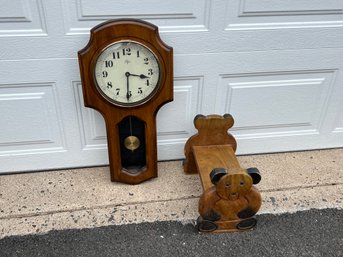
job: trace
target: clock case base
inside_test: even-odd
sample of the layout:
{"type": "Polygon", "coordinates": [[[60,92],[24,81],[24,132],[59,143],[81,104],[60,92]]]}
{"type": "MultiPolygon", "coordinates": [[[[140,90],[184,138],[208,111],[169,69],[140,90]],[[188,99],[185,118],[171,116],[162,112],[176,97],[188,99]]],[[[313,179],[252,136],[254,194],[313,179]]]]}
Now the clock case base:
{"type": "Polygon", "coordinates": [[[117,122],[115,120],[107,122],[106,123],[108,143],[108,148],[110,163],[110,169],[111,181],[116,182],[121,182],[129,184],[137,184],[147,180],[158,176],[157,161],[157,145],[156,122],[156,117],[157,116],[145,113],[138,117],[136,112],[135,115],[129,115],[122,117],[124,118],[117,122]],[[124,147],[124,139],[129,135],[127,129],[127,123],[122,128],[123,133],[121,133],[121,126],[129,117],[133,118],[141,124],[139,126],[133,123],[133,134],[139,137],[142,145],[137,149],[132,152],[124,147]],[[115,138],[117,139],[114,143],[110,138],[115,138]]]}
{"type": "Polygon", "coordinates": [[[173,100],[173,49],[164,43],[160,38],[157,26],[147,22],[136,19],[119,19],[105,22],[95,27],[91,30],[90,39],[86,47],[78,52],[81,79],[85,106],[92,108],[100,112],[104,118],[106,125],[111,180],[115,182],[120,182],[130,184],[137,184],[152,178],[157,177],[157,146],[156,117],[157,113],[161,106],[173,100]],[[113,104],[102,96],[97,89],[94,74],[94,70],[96,59],[104,48],[109,45],[123,40],[134,41],[138,42],[152,50],[156,56],[160,64],[160,85],[154,96],[147,101],[135,106],[121,106],[113,104]],[[130,168],[128,164],[123,165],[124,158],[120,140],[120,123],[128,117],[133,117],[144,124],[144,131],[140,130],[139,134],[143,136],[145,163],[141,168],[130,168]]]}

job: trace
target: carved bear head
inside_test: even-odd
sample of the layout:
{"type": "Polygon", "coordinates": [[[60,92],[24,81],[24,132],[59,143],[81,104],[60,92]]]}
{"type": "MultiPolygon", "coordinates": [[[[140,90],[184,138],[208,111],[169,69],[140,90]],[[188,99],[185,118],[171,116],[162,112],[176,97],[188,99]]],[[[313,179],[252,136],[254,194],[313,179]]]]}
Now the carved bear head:
{"type": "Polygon", "coordinates": [[[223,199],[230,200],[237,200],[241,196],[246,195],[250,190],[254,182],[252,177],[244,169],[230,170],[230,172],[223,168],[216,168],[211,172],[210,177],[212,182],[216,187],[217,194],[223,199]]]}

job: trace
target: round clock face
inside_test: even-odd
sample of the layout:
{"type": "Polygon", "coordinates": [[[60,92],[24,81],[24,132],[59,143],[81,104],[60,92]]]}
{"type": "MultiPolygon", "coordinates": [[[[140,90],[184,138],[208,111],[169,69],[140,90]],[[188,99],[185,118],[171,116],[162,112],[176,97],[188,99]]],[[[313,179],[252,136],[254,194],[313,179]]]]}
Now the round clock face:
{"type": "Polygon", "coordinates": [[[144,103],[150,99],[155,93],[159,87],[160,73],[160,65],[158,60],[154,53],[148,48],[140,43],[133,41],[120,41],[105,47],[96,60],[94,74],[98,90],[105,98],[114,104],[124,106],[136,106],[144,103]]]}

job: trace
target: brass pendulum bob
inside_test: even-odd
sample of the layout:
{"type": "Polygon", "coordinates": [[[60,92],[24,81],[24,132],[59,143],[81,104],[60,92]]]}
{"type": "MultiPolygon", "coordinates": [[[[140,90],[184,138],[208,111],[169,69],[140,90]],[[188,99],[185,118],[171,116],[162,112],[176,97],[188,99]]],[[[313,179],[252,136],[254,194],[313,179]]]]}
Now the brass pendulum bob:
{"type": "Polygon", "coordinates": [[[132,152],[138,148],[139,148],[140,144],[140,141],[138,137],[134,136],[129,136],[127,137],[126,137],[124,141],[124,145],[127,149],[132,151],[132,152]]]}

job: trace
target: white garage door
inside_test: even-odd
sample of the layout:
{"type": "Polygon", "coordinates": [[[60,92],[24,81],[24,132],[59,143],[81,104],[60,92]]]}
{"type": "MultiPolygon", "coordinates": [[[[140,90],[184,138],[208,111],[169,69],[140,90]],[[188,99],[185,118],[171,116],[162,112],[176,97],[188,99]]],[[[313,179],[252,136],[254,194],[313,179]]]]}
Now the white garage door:
{"type": "Polygon", "coordinates": [[[79,0],[0,0],[0,173],[10,172],[101,165],[108,163],[104,121],[98,113],[83,106],[77,56],[77,51],[84,47],[88,41],[90,28],[106,20],[126,17],[143,19],[159,26],[163,41],[174,48],[174,92],[174,102],[163,106],[158,115],[158,152],[160,160],[183,158],[183,146],[187,138],[194,133],[192,121],[196,114],[231,113],[236,121],[233,133],[238,138],[238,153],[243,154],[320,148],[343,147],[343,0],[173,0],[167,1],[147,0],[143,1],[79,0]]]}

